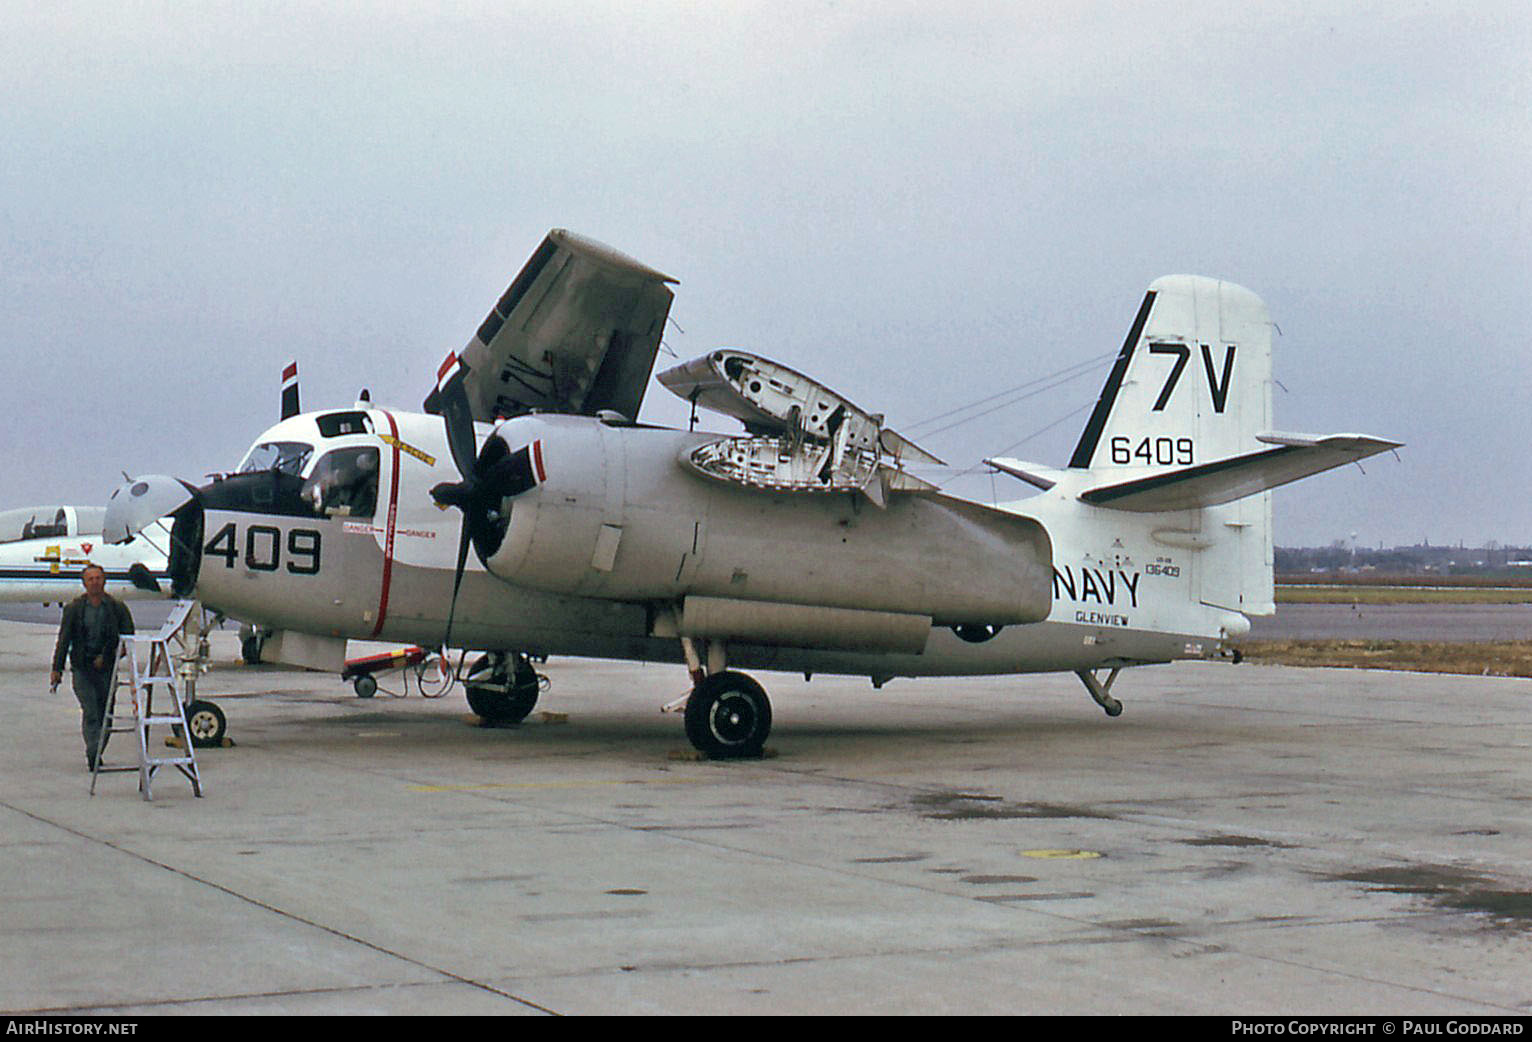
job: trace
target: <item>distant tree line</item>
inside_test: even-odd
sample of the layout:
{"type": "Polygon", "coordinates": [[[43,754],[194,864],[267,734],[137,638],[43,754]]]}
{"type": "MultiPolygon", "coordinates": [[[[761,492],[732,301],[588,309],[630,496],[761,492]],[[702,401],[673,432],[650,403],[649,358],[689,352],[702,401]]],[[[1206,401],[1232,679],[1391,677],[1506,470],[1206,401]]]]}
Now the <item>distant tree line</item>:
{"type": "Polygon", "coordinates": [[[1364,571],[1391,575],[1522,576],[1532,579],[1532,547],[1504,546],[1494,541],[1478,548],[1422,545],[1387,548],[1354,546],[1344,540],[1336,540],[1328,546],[1299,548],[1276,547],[1274,558],[1275,570],[1281,577],[1364,571]]]}

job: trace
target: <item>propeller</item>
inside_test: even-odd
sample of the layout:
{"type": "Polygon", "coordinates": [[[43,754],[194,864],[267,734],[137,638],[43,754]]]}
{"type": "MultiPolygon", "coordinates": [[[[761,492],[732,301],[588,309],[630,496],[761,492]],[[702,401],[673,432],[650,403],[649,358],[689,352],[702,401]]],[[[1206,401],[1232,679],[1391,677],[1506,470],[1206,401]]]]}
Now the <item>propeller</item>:
{"type": "Polygon", "coordinates": [[[505,500],[527,491],[543,481],[540,440],[513,452],[499,435],[491,435],[480,449],[474,431],[474,418],[465,383],[468,368],[456,354],[450,354],[439,370],[436,392],[427,400],[426,408],[443,416],[449,449],[461,481],[439,483],[429,491],[438,506],[456,508],[463,513],[448,619],[442,647],[449,647],[456,606],[470,546],[477,551],[481,561],[486,561],[497,550],[503,534],[502,520],[505,500]]]}

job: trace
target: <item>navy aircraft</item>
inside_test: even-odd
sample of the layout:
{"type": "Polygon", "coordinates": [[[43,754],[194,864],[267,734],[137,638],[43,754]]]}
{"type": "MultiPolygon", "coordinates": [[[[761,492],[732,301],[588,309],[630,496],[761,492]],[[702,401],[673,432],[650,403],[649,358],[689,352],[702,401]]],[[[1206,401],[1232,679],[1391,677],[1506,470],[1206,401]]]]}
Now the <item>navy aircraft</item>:
{"type": "Polygon", "coordinates": [[[985,462],[1037,491],[1015,502],[991,505],[949,494],[914,471],[939,461],[824,384],[752,353],[723,348],[659,374],[659,383],[693,404],[740,420],[745,431],[730,436],[636,422],[672,299],[672,278],[594,241],[557,229],[548,235],[459,355],[448,355],[421,413],[372,405],[289,415],[259,437],[235,473],[199,487],[159,475],[125,483],[108,504],[107,537],[124,538],[149,517],[174,516],[169,572],[176,593],[276,632],[267,656],[339,672],[348,637],[482,651],[464,678],[471,707],[489,719],[521,720],[539,692],[529,656],[580,656],[683,663],[691,675],[684,730],[696,749],[713,758],[760,756],[771,727],[770,699],[746,669],[893,678],[1073,671],[1110,716],[1122,712],[1110,689],[1123,667],[1229,656],[1255,616],[1273,613],[1271,488],[1399,446],[1358,434],[1302,435],[1272,429],[1271,319],[1254,292],[1197,275],[1159,278],[1148,289],[1067,467],[1054,468],[1003,457],[985,462]]]}
{"type": "Polygon", "coordinates": [[[106,571],[107,592],[119,599],[138,599],[168,596],[167,550],[169,546],[170,520],[161,519],[126,543],[110,545],[101,537],[106,513],[101,506],[53,505],[15,508],[0,512],[0,603],[61,604],[81,595],[80,572],[86,563],[96,563],[106,571]]]}

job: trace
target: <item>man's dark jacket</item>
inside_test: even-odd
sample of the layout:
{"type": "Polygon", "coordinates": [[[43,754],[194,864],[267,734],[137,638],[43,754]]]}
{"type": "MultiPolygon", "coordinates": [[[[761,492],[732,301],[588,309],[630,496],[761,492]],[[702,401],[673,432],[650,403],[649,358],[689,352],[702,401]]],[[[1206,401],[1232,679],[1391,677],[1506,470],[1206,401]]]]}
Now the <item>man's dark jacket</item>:
{"type": "MultiPolygon", "coordinates": [[[[64,607],[52,665],[53,672],[62,672],[66,656],[72,668],[80,670],[94,669],[87,655],[84,611],[89,599],[83,594],[64,607]]],[[[120,636],[134,633],[134,627],[130,612],[124,604],[111,596],[103,594],[103,602],[109,608],[108,621],[115,621],[115,633],[109,624],[102,653],[104,662],[109,671],[115,658],[120,636]]]]}

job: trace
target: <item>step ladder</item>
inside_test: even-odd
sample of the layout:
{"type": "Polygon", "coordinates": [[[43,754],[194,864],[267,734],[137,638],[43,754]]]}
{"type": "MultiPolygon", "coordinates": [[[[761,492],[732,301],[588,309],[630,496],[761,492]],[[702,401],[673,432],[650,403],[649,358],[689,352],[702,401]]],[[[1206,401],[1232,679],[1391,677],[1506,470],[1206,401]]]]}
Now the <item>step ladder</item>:
{"type": "Polygon", "coordinates": [[[174,766],[190,781],[195,797],[204,795],[186,716],[181,690],[197,671],[196,650],[199,634],[188,633],[195,601],[183,601],[176,607],[159,631],[151,635],[125,635],[120,640],[89,793],[93,796],[99,774],[138,771],[140,793],[145,801],[153,800],[152,785],[156,772],[162,767],[174,766]],[[137,763],[114,766],[104,765],[104,751],[110,735],[131,732],[136,733],[137,763]],[[150,731],[154,726],[179,728],[179,747],[169,755],[152,755],[150,731]],[[118,723],[118,696],[125,688],[129,697],[128,711],[118,723]]]}

